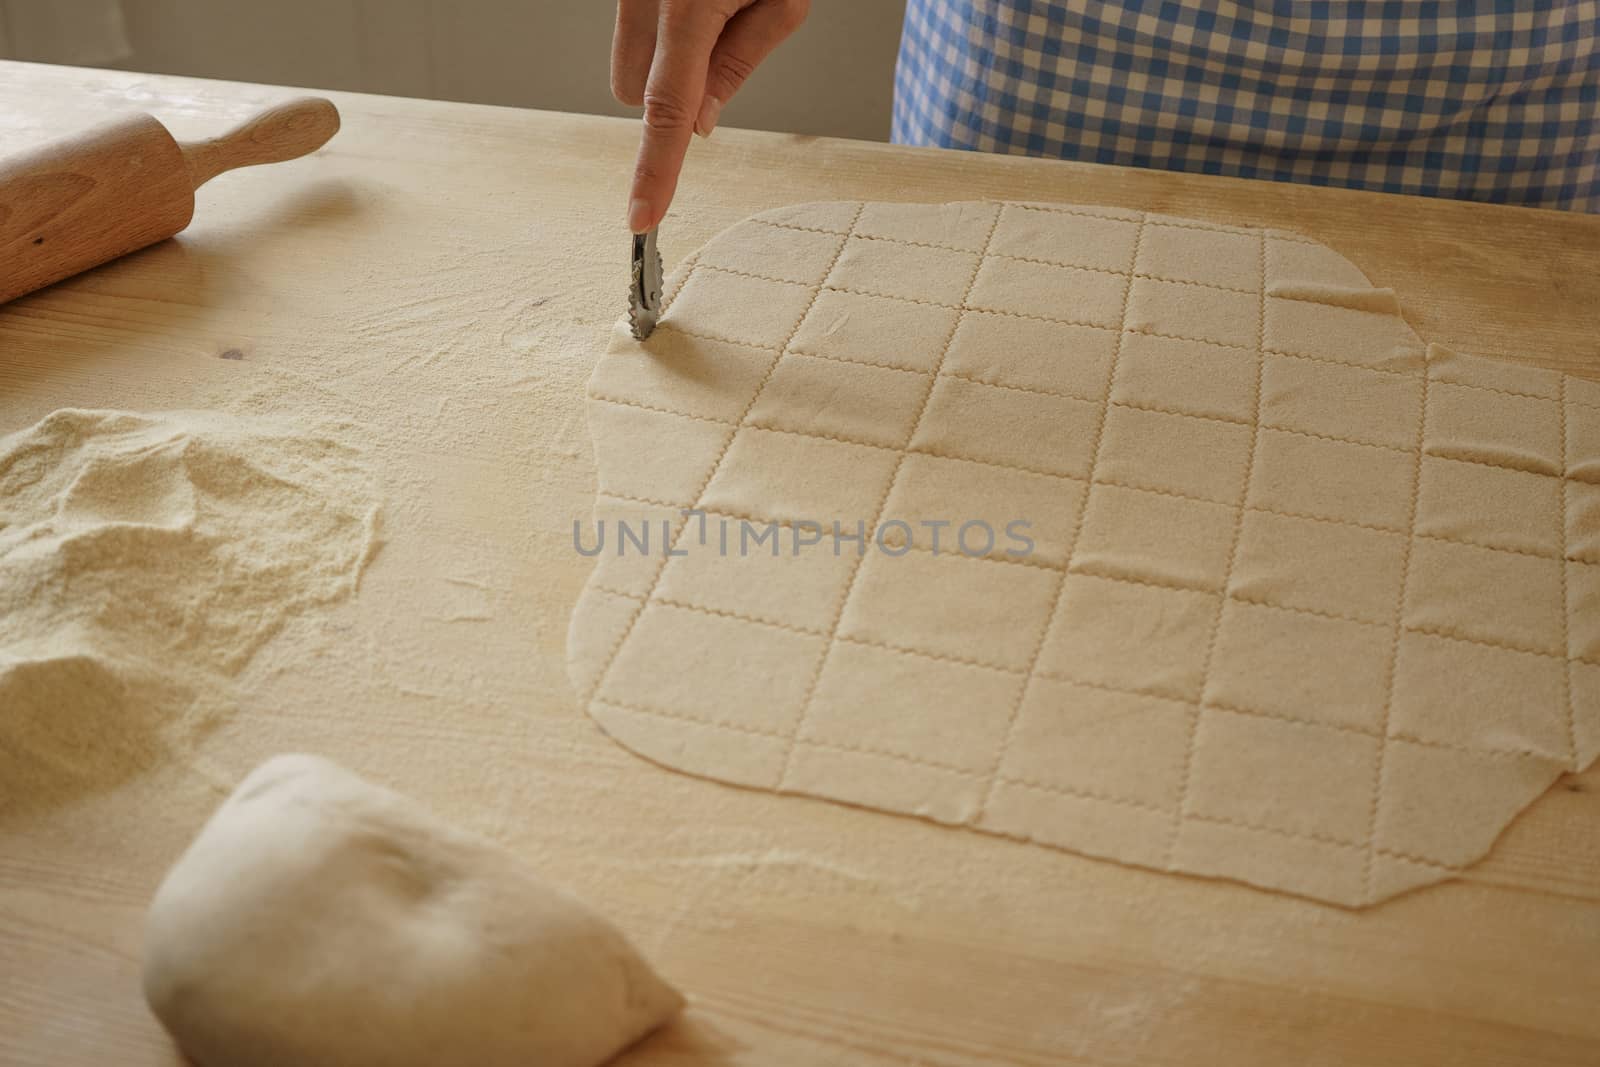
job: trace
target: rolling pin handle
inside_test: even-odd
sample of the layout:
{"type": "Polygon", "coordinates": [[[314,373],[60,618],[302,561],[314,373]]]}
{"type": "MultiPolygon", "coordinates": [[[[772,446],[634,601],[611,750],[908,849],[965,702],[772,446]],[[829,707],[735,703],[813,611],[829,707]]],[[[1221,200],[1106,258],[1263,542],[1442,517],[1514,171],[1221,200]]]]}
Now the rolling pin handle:
{"type": "Polygon", "coordinates": [[[324,98],[307,97],[290,101],[266,110],[233,130],[214,139],[179,145],[196,189],[223,172],[242,167],[287,161],[310,153],[323,146],[340,128],[339,114],[332,102],[324,98]]]}

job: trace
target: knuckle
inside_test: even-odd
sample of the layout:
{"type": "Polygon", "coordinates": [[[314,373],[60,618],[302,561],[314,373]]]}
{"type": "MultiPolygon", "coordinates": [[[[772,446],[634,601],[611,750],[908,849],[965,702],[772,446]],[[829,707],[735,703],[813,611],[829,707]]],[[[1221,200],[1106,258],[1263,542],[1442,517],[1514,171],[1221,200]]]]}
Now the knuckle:
{"type": "Polygon", "coordinates": [[[660,11],[662,21],[669,26],[675,26],[682,25],[693,17],[695,4],[682,2],[684,0],[662,0],[660,11]]]}
{"type": "Polygon", "coordinates": [[[696,115],[681,95],[674,92],[657,89],[647,89],[643,95],[644,123],[650,128],[663,131],[674,131],[689,127],[693,122],[696,115]]]}
{"type": "Polygon", "coordinates": [[[635,185],[648,185],[653,186],[665,179],[665,173],[660,166],[651,162],[639,161],[634,168],[633,178],[635,185]]]}
{"type": "Polygon", "coordinates": [[[744,58],[730,54],[719,57],[714,77],[717,84],[729,91],[738,88],[748,79],[755,69],[755,65],[744,58]]]}

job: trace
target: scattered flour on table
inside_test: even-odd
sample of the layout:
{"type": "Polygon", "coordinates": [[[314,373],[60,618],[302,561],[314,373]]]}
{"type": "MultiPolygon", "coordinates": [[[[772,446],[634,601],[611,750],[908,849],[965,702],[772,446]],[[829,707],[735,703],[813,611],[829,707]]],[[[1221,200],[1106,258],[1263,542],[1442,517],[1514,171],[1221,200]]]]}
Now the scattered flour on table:
{"type": "Polygon", "coordinates": [[[356,450],[332,436],[339,427],[203,412],[135,413],[66,409],[0,440],[0,812],[64,785],[109,786],[196,731],[229,706],[229,680],[293,617],[351,595],[376,546],[379,508],[374,483],[356,450]]]}

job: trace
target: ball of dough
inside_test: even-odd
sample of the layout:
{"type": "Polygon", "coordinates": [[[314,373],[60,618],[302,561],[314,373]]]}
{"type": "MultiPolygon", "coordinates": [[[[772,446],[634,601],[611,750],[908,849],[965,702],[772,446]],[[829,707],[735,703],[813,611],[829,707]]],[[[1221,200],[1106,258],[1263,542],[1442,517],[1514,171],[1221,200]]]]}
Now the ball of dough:
{"type": "Polygon", "coordinates": [[[151,906],[146,934],[143,989],[154,1012],[186,1054],[203,1067],[431,1067],[453,1063],[492,1067],[595,1067],[672,1016],[684,1004],[615,929],[576,900],[537,881],[502,850],[448,826],[415,803],[317,757],[279,756],[256,768],[220,807],[162,883],[151,906]]]}

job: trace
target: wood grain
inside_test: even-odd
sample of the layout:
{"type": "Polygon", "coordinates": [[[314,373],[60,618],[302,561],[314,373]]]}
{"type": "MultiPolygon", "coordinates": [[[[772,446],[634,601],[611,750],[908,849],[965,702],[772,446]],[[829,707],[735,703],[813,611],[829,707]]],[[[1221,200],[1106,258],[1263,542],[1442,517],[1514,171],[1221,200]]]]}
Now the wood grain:
{"type": "Polygon", "coordinates": [[[189,223],[193,207],[192,185],[177,143],[160,123],[146,114],[98,125],[88,131],[0,161],[0,303],[174,235],[189,223]]]}
{"type": "Polygon", "coordinates": [[[194,212],[194,190],[219,174],[232,169],[292,160],[320,148],[339,130],[339,114],[331,102],[322,98],[302,98],[271,107],[220,137],[179,145],[157,118],[134,114],[0,160],[0,304],[180,233],[189,223],[194,212]]]}
{"type": "MultiPolygon", "coordinates": [[[[285,749],[320,751],[497,840],[613,917],[694,1001],[687,1018],[623,1060],[630,1064],[1575,1065],[1600,1061],[1600,772],[1562,778],[1464,879],[1356,913],[1208,880],[1159,875],[834,804],[751,793],[670,773],[623,752],[575,710],[562,663],[568,616],[591,566],[571,550],[571,525],[593,502],[593,469],[581,403],[585,378],[622,310],[628,260],[623,213],[638,131],[632,122],[341,94],[342,136],[294,170],[250,171],[203,189],[198,220],[183,236],[0,309],[0,434],[64,406],[273,410],[343,419],[371,434],[384,472],[386,543],[353,602],[325,621],[283,634],[238,678],[239,707],[204,740],[120,782],[75,782],[0,821],[0,1063],[174,1065],[177,1061],[138,996],[139,927],[147,896],[211,807],[256,760],[285,749]]],[[[990,197],[1111,204],[1297,230],[1334,246],[1399,293],[1411,323],[1430,341],[1600,376],[1600,219],[1320,189],[721,130],[693,149],[677,205],[660,232],[668,265],[749,212],[811,199],[951,200],[990,197]]],[[[115,107],[155,111],[182,137],[217,129],[291,94],[256,86],[0,63],[0,133],[9,147],[38,142],[115,107]]]]}
{"type": "Polygon", "coordinates": [[[180,146],[191,175],[193,188],[197,189],[219,174],[237,168],[283,162],[304,156],[322,147],[337,133],[340,123],[337,108],[326,98],[306,97],[271,107],[221,136],[180,146]]]}

